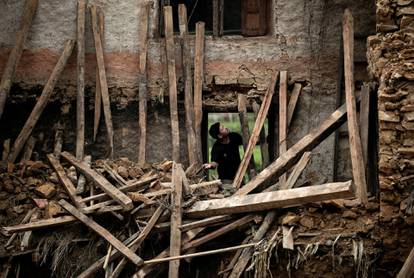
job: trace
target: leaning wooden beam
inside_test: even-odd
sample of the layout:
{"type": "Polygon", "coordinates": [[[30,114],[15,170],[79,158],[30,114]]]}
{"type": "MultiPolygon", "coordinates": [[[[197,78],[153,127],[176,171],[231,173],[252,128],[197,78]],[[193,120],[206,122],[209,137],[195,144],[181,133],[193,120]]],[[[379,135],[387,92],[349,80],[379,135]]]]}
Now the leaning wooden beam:
{"type": "Polygon", "coordinates": [[[346,121],[346,106],[344,105],[329,116],[319,127],[313,130],[294,145],[261,172],[252,180],[237,191],[234,195],[246,195],[272,178],[277,178],[295,164],[300,159],[304,152],[310,151],[331,134],[346,121]]]}
{"type": "MultiPolygon", "coordinates": [[[[172,171],[172,181],[174,190],[171,195],[171,201],[172,207],[171,218],[170,241],[170,257],[179,256],[181,251],[181,232],[180,227],[182,223],[182,202],[183,182],[181,173],[178,168],[179,164],[174,163],[172,171]]],[[[169,269],[168,278],[179,278],[179,269],[180,261],[169,261],[169,269]]]]}
{"type": "Polygon", "coordinates": [[[259,116],[256,120],[254,128],[251,136],[249,142],[247,149],[241,162],[235,177],[233,185],[237,188],[239,188],[243,180],[244,175],[247,169],[247,167],[253,152],[253,150],[256,144],[267,115],[271,102],[272,97],[274,92],[275,85],[278,77],[278,73],[277,72],[273,74],[271,79],[264,99],[259,112],[259,116]]]}
{"type": "Polygon", "coordinates": [[[81,197],[76,194],[76,189],[70,179],[68,178],[64,169],[57,158],[52,154],[48,154],[47,157],[50,163],[56,172],[59,179],[64,188],[72,201],[75,205],[76,207],[80,208],[85,207],[85,204],[81,202],[81,197]]]}
{"type": "Polygon", "coordinates": [[[298,100],[299,96],[301,92],[302,86],[300,83],[295,83],[294,87],[291,94],[290,99],[289,97],[289,102],[287,110],[287,126],[289,129],[293,116],[298,100]]]}
{"type": "Polygon", "coordinates": [[[289,177],[284,185],[285,186],[280,186],[279,189],[289,189],[293,188],[298,179],[303,171],[307,165],[309,161],[311,156],[311,152],[305,152],[302,156],[298,163],[295,166],[289,176],[289,177]]]}
{"type": "Polygon", "coordinates": [[[38,0],[26,0],[26,1],[19,29],[16,35],[16,40],[15,45],[10,54],[6,65],[3,72],[0,84],[0,117],[1,119],[4,109],[5,103],[11,87],[13,80],[13,76],[15,72],[23,51],[24,45],[26,39],[36,10],[38,5],[38,0]]]}
{"type": "Polygon", "coordinates": [[[85,88],[85,16],[86,4],[85,0],[77,0],[77,41],[76,45],[77,49],[77,90],[76,113],[76,158],[82,160],[84,153],[84,147],[85,139],[84,141],[85,125],[85,96],[84,92],[85,88]]]}
{"type": "MultiPolygon", "coordinates": [[[[238,110],[239,118],[241,126],[243,143],[244,150],[246,153],[248,144],[250,137],[249,126],[248,122],[247,109],[247,98],[245,94],[238,94],[238,110]]],[[[253,153],[249,164],[249,177],[252,178],[255,174],[255,163],[253,153]]]]}
{"type": "Polygon", "coordinates": [[[364,162],[361,143],[361,139],[358,127],[356,111],[356,103],[354,91],[354,41],[353,18],[350,10],[346,8],[343,19],[343,31],[344,53],[344,62],[345,84],[346,104],[348,116],[348,126],[350,147],[351,157],[353,176],[356,188],[356,194],[360,201],[364,204],[368,203],[366,180],[364,162]]]}
{"type": "Polygon", "coordinates": [[[43,90],[41,95],[37,101],[35,106],[25,124],[14,143],[13,147],[9,156],[9,162],[14,162],[21,151],[25,143],[29,137],[47,104],[51,94],[52,94],[56,83],[66,64],[68,59],[72,52],[74,45],[74,40],[68,40],[65,44],[64,49],[43,90]]]}
{"type": "Polygon", "coordinates": [[[143,264],[143,260],[133,252],[120,241],[116,238],[108,231],[94,221],[89,218],[67,202],[63,199],[58,202],[62,207],[83,223],[101,236],[105,239],[115,248],[136,265],[139,266],[143,264]]]}
{"type": "Polygon", "coordinates": [[[201,134],[201,128],[203,115],[202,112],[202,95],[204,76],[204,54],[205,32],[205,22],[196,22],[196,34],[194,56],[194,116],[195,114],[194,122],[195,126],[196,142],[197,146],[196,151],[199,163],[203,161],[202,151],[202,147],[201,143],[202,141],[201,134]]]}
{"type": "Polygon", "coordinates": [[[413,277],[414,273],[414,248],[413,248],[410,253],[403,266],[400,271],[397,275],[396,277],[399,278],[408,278],[413,277]]]}
{"type": "Polygon", "coordinates": [[[131,199],[105,179],[104,177],[100,175],[86,164],[83,162],[78,160],[74,156],[67,152],[62,152],[61,156],[74,166],[88,178],[93,181],[99,187],[112,198],[122,206],[123,206],[125,210],[129,210],[133,208],[133,204],[131,199]]]}
{"type": "MultiPolygon", "coordinates": [[[[263,127],[260,132],[260,145],[262,161],[262,168],[267,167],[269,163],[269,149],[266,135],[265,128],[263,127]]],[[[255,118],[257,118],[259,114],[260,109],[260,105],[255,101],[253,101],[252,106],[255,116],[255,118]]]]}
{"type": "Polygon", "coordinates": [[[59,217],[53,218],[40,220],[32,223],[20,224],[12,226],[4,227],[2,227],[2,229],[6,234],[10,234],[15,233],[27,231],[53,227],[65,224],[72,223],[76,222],[77,220],[75,217],[71,216],[61,216],[63,217],[59,217]]]}
{"type": "MultiPolygon", "coordinates": [[[[288,125],[287,102],[287,91],[288,75],[287,71],[281,71],[280,74],[279,97],[279,156],[280,156],[287,151],[287,136],[288,125]]],[[[279,177],[279,184],[281,188],[285,187],[287,177],[286,172],[279,177]]]]}
{"type": "Polygon", "coordinates": [[[173,152],[172,150],[172,160],[178,162],[180,159],[180,153],[179,130],[178,110],[177,105],[177,88],[175,54],[174,48],[175,49],[173,33],[173,29],[172,6],[164,6],[165,31],[165,35],[168,73],[169,91],[170,113],[171,121],[172,143],[173,152]]]}
{"type": "Polygon", "coordinates": [[[103,50],[102,44],[98,27],[97,8],[95,4],[91,5],[92,26],[95,45],[96,54],[98,70],[99,75],[100,89],[101,90],[103,107],[105,120],[109,143],[111,155],[113,157],[114,146],[113,142],[114,138],[112,118],[108,88],[105,68],[103,50]]]}
{"type": "Polygon", "coordinates": [[[195,150],[197,149],[195,129],[194,128],[194,104],[192,83],[193,83],[192,73],[191,56],[190,44],[188,32],[187,17],[187,12],[185,4],[179,4],[178,10],[179,18],[179,26],[181,39],[182,53],[182,61],[184,69],[184,100],[186,115],[186,120],[187,140],[189,163],[191,165],[196,164],[200,166],[201,162],[197,160],[197,154],[195,150]]]}
{"type": "MultiPolygon", "coordinates": [[[[99,126],[100,118],[101,118],[102,104],[102,95],[101,91],[99,73],[98,69],[96,69],[95,97],[94,114],[94,122],[93,137],[93,141],[95,142],[99,126]]],[[[100,37],[101,39],[102,49],[104,49],[104,15],[103,10],[99,9],[97,10],[98,14],[98,22],[100,37]]]]}
{"type": "Polygon", "coordinates": [[[145,3],[141,8],[141,14],[139,30],[140,37],[139,46],[139,74],[138,78],[139,82],[139,134],[140,138],[139,140],[138,161],[139,165],[144,165],[146,158],[147,125],[147,60],[148,38],[149,7],[149,3],[145,3]]]}
{"type": "Polygon", "coordinates": [[[289,207],[296,206],[311,202],[315,202],[333,199],[344,198],[348,198],[353,196],[352,185],[351,181],[341,183],[335,183],[312,186],[271,192],[252,194],[244,196],[237,196],[216,200],[198,201],[184,213],[189,217],[205,217],[219,215],[269,210],[277,208],[289,207]]]}
{"type": "Polygon", "coordinates": [[[24,162],[30,160],[35,146],[37,141],[35,137],[31,136],[30,136],[26,143],[23,154],[21,160],[21,162],[24,162]]]}

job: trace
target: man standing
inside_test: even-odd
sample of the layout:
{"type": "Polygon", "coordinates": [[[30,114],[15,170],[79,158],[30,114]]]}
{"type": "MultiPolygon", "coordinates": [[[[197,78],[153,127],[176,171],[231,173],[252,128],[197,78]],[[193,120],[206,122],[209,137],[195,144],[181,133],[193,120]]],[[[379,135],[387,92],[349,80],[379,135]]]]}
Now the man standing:
{"type": "Polygon", "coordinates": [[[216,141],[213,146],[211,152],[211,163],[204,164],[204,169],[213,169],[217,168],[218,174],[223,183],[227,184],[232,182],[236,174],[241,161],[240,156],[239,150],[239,146],[243,144],[242,138],[239,134],[234,132],[230,132],[228,128],[226,128],[218,122],[217,122],[211,126],[209,130],[209,133],[216,141]]]}

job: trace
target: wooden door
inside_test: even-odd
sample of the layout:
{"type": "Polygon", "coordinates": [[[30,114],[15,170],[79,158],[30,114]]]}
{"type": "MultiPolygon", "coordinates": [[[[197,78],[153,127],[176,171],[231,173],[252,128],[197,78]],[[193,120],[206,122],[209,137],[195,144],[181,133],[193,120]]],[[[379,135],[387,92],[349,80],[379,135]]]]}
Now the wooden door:
{"type": "Polygon", "coordinates": [[[267,4],[268,0],[241,0],[241,17],[242,35],[247,36],[261,36],[266,35],[267,27],[267,4]]]}

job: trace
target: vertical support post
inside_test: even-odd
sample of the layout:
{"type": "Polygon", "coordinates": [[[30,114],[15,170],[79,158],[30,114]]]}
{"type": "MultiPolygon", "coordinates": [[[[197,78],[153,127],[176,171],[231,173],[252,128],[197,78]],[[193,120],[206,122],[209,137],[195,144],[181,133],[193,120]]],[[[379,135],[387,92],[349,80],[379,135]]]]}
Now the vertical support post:
{"type": "Polygon", "coordinates": [[[173,150],[172,151],[172,157],[173,161],[178,162],[180,159],[180,153],[179,130],[178,112],[177,103],[177,89],[175,55],[175,49],[173,33],[173,23],[172,6],[164,6],[165,34],[166,47],[167,61],[168,73],[169,87],[169,91],[170,113],[171,121],[172,143],[173,150]]]}
{"type": "Polygon", "coordinates": [[[368,156],[369,132],[370,128],[369,124],[370,106],[370,92],[371,92],[369,84],[365,83],[364,83],[362,87],[361,93],[360,112],[360,131],[362,148],[363,156],[363,160],[365,168],[366,169],[368,161],[368,156]]]}
{"type": "MultiPolygon", "coordinates": [[[[249,126],[248,122],[247,109],[247,100],[246,95],[242,94],[238,94],[238,110],[241,127],[242,131],[243,146],[245,153],[247,150],[247,148],[250,137],[249,126]]],[[[249,173],[249,177],[251,178],[255,176],[255,163],[253,153],[252,156],[250,160],[249,167],[250,172],[249,173]]]]}
{"type": "MultiPolygon", "coordinates": [[[[269,147],[267,141],[266,135],[265,128],[263,127],[260,132],[260,144],[262,160],[262,169],[263,169],[269,165],[269,147]]],[[[260,106],[257,102],[253,101],[252,105],[255,116],[255,118],[257,118],[259,113],[260,107],[260,106]]]]}
{"type": "Polygon", "coordinates": [[[196,37],[195,46],[194,69],[194,104],[195,126],[196,140],[198,161],[203,162],[202,150],[202,146],[201,129],[203,114],[202,109],[202,91],[204,76],[204,52],[205,30],[205,22],[196,22],[196,37]]]}
{"type": "Polygon", "coordinates": [[[345,84],[346,102],[348,122],[349,138],[350,144],[351,158],[354,181],[356,188],[356,192],[358,197],[363,204],[368,203],[366,182],[365,175],[365,168],[363,162],[361,139],[359,132],[357,120],[355,95],[354,94],[354,38],[353,21],[353,17],[349,9],[346,8],[343,19],[343,31],[344,53],[344,62],[345,84]]]}
{"type": "MultiPolygon", "coordinates": [[[[287,104],[287,89],[288,75],[287,71],[281,71],[280,74],[279,98],[279,157],[287,151],[287,129],[288,125],[287,104]]],[[[286,173],[285,173],[279,177],[279,187],[283,187],[286,182],[286,173]]]]}
{"type": "MultiPolygon", "coordinates": [[[[102,96],[99,78],[99,72],[97,68],[96,71],[96,78],[95,93],[95,97],[94,118],[94,124],[93,137],[93,141],[97,140],[96,139],[97,134],[99,126],[99,124],[101,116],[102,100],[102,96]]],[[[98,8],[98,21],[100,37],[101,37],[102,48],[104,48],[104,15],[102,10],[98,8]]]]}

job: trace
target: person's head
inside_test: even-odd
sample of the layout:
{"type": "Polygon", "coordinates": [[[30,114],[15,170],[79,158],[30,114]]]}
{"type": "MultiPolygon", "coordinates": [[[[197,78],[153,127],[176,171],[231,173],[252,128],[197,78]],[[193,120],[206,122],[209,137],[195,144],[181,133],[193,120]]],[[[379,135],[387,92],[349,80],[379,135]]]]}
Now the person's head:
{"type": "Polygon", "coordinates": [[[221,139],[227,137],[229,133],[229,130],[223,125],[219,123],[221,122],[217,122],[210,126],[209,132],[210,136],[211,136],[216,139],[221,139]]]}

